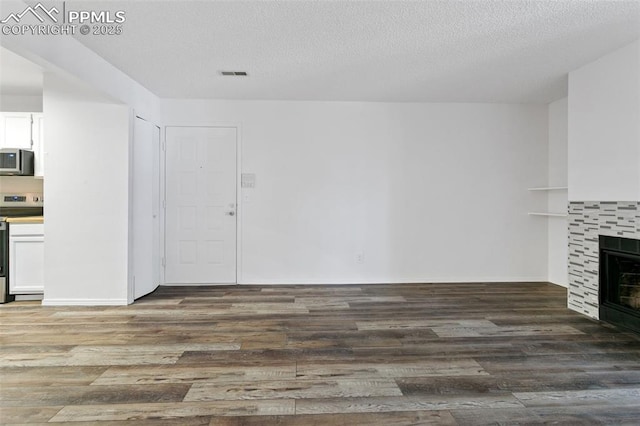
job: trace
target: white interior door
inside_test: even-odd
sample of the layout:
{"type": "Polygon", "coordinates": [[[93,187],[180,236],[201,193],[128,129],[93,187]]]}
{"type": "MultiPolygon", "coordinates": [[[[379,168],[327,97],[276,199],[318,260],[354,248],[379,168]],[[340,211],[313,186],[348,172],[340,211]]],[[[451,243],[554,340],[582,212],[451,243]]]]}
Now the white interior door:
{"type": "Polygon", "coordinates": [[[159,216],[160,202],[160,164],[160,135],[158,127],[142,119],[136,117],[134,125],[133,160],[133,271],[134,298],[139,298],[153,291],[160,284],[160,220],[159,216]]]}
{"type": "Polygon", "coordinates": [[[154,289],[161,283],[161,254],[163,251],[161,248],[161,217],[160,213],[161,199],[161,193],[160,189],[161,185],[160,170],[161,154],[160,127],[153,125],[152,148],[152,198],[151,202],[152,216],[152,282],[155,283],[154,289]]]}
{"type": "Polygon", "coordinates": [[[227,284],[236,282],[236,129],[219,127],[166,127],[166,259],[165,282],[176,284],[227,284]]]}

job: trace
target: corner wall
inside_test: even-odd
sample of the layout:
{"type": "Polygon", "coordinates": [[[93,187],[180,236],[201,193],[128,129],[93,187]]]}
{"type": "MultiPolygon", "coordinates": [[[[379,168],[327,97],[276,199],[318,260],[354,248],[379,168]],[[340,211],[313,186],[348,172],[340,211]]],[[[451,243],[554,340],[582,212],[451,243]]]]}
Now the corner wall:
{"type": "Polygon", "coordinates": [[[636,41],[613,52],[569,74],[569,171],[569,284],[568,307],[593,318],[599,319],[599,256],[598,235],[608,235],[640,239],[640,136],[640,41],[636,41]]]}
{"type": "Polygon", "coordinates": [[[539,106],[480,104],[418,104],[315,102],[164,100],[161,107],[165,125],[203,126],[239,122],[242,137],[242,173],[256,173],[256,188],[241,190],[241,283],[362,283],[391,282],[547,281],[547,222],[527,215],[530,208],[546,209],[546,198],[533,207],[527,188],[547,181],[547,107],[539,106]],[[356,261],[361,253],[364,262],[356,261]]]}
{"type": "MultiPolygon", "coordinates": [[[[567,130],[568,110],[568,98],[563,98],[548,105],[548,113],[549,131],[548,135],[549,151],[548,155],[549,161],[548,183],[549,187],[567,187],[567,152],[568,134],[567,130]]],[[[552,283],[566,287],[568,286],[568,232],[567,217],[549,217],[548,222],[548,280],[552,283]]],[[[552,190],[547,193],[548,212],[567,213],[568,207],[567,190],[552,190]]]]}
{"type": "Polygon", "coordinates": [[[44,187],[46,200],[45,217],[45,274],[44,305],[122,305],[127,303],[128,244],[129,130],[130,111],[128,107],[96,96],[93,92],[48,73],[45,77],[44,108],[47,113],[45,131],[47,169],[44,187]]]}

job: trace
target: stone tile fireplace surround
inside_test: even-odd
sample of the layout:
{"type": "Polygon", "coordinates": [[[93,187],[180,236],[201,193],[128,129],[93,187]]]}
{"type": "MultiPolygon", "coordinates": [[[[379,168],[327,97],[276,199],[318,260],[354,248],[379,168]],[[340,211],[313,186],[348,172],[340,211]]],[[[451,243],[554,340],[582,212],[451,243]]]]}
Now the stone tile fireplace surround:
{"type": "Polygon", "coordinates": [[[584,202],[570,202],[568,215],[569,237],[569,281],[568,304],[569,308],[595,319],[599,319],[599,235],[616,236],[625,238],[640,239],[640,202],[635,201],[625,202],[608,202],[586,201],[584,202]]]}

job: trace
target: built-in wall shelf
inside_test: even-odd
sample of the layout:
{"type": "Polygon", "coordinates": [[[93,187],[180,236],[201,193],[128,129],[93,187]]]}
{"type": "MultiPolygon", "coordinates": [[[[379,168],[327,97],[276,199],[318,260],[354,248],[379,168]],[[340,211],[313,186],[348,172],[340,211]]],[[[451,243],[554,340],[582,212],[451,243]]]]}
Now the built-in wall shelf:
{"type": "Polygon", "coordinates": [[[529,212],[528,215],[532,216],[536,216],[555,217],[567,217],[567,214],[565,213],[542,212],[541,212],[529,212]]]}
{"type": "Polygon", "coordinates": [[[566,190],[569,188],[565,186],[551,186],[549,187],[538,187],[528,188],[529,191],[545,191],[562,190],[566,190]]]}

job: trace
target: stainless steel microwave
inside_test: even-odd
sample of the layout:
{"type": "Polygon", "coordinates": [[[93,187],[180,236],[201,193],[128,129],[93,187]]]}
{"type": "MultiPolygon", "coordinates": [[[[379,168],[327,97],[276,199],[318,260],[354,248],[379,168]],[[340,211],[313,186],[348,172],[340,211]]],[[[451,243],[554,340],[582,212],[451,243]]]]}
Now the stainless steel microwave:
{"type": "Polygon", "coordinates": [[[0,151],[0,175],[5,175],[34,176],[34,152],[29,150],[9,148],[2,148],[0,151]]]}

